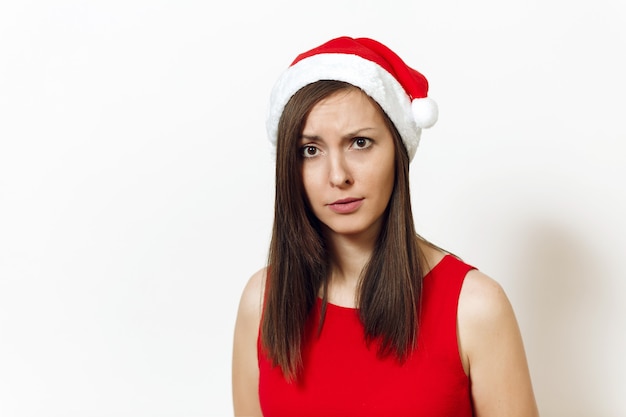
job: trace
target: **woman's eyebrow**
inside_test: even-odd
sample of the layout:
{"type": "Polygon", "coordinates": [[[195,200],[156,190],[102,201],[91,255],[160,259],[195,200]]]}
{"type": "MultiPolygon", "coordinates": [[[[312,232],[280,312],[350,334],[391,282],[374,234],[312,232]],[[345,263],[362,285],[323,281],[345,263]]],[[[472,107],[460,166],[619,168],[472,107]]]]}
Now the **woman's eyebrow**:
{"type": "Polygon", "coordinates": [[[302,134],[300,138],[301,141],[307,140],[308,141],[320,141],[322,140],[320,136],[316,135],[310,135],[302,134]]]}
{"type": "Polygon", "coordinates": [[[364,127],[359,129],[358,129],[343,136],[345,140],[346,139],[351,139],[362,134],[367,131],[373,130],[377,130],[373,127],[364,127]]]}
{"type": "MultiPolygon", "coordinates": [[[[367,131],[376,130],[376,128],[372,127],[364,127],[348,133],[342,136],[342,139],[351,139],[362,134],[367,131]]],[[[324,141],[319,135],[312,135],[302,134],[300,138],[301,141],[324,141]]]]}

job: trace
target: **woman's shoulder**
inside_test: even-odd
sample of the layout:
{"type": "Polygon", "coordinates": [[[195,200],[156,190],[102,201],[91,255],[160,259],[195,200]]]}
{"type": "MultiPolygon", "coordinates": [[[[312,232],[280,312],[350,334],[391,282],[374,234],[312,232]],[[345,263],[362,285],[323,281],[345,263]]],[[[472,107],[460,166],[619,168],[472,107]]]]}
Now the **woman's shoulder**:
{"type": "Polygon", "coordinates": [[[250,277],[243,290],[238,308],[235,326],[233,353],[233,364],[242,369],[255,369],[257,341],[262,312],[265,278],[267,274],[267,269],[263,268],[255,273],[250,277]]]}
{"type": "Polygon", "coordinates": [[[464,314],[469,319],[475,319],[482,323],[486,319],[495,319],[507,310],[512,310],[510,303],[503,288],[496,280],[477,269],[472,269],[467,274],[464,280],[459,298],[459,312],[464,314]]]}
{"type": "Polygon", "coordinates": [[[465,278],[459,299],[458,312],[458,333],[459,347],[464,368],[471,380],[473,403],[479,415],[539,416],[534,396],[520,330],[511,304],[501,285],[497,281],[477,270],[471,270],[465,278]]]}
{"type": "Polygon", "coordinates": [[[242,293],[236,320],[233,345],[232,368],[232,382],[234,410],[236,415],[261,415],[258,397],[258,382],[259,378],[257,348],[258,335],[263,301],[263,296],[267,269],[263,268],[252,275],[245,286],[242,293]]]}
{"type": "Polygon", "coordinates": [[[457,314],[458,322],[458,336],[464,364],[466,371],[470,368],[470,362],[475,361],[479,358],[486,358],[494,347],[499,345],[503,346],[509,343],[516,343],[519,336],[519,331],[515,315],[511,304],[502,286],[494,279],[477,269],[472,269],[467,274],[464,279],[459,297],[457,314]]]}
{"type": "Polygon", "coordinates": [[[260,322],[260,318],[263,304],[265,285],[267,274],[267,267],[264,267],[253,274],[248,280],[242,292],[242,293],[239,305],[239,311],[238,315],[250,319],[260,322]]]}

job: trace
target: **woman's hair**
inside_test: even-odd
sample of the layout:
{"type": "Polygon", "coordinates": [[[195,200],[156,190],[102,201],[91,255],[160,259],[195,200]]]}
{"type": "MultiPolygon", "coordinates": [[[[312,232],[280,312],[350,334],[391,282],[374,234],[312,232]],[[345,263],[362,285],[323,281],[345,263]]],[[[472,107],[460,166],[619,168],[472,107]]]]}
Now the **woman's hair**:
{"type": "MultiPolygon", "coordinates": [[[[327,304],[327,291],[331,256],[319,221],[308,204],[302,180],[302,158],[299,153],[300,141],[306,120],[312,108],[323,99],[337,92],[357,88],[348,83],[323,80],[307,85],[294,94],[284,109],[278,127],[276,165],[275,214],[268,260],[269,265],[261,327],[261,346],[274,365],[279,365],[287,380],[296,380],[302,367],[302,347],[305,335],[306,324],[318,295],[322,291],[322,305],[319,332],[322,327],[327,304]]],[[[388,206],[383,216],[383,224],[370,260],[362,272],[356,299],[367,342],[378,341],[380,357],[395,354],[399,361],[404,360],[416,344],[422,283],[422,258],[412,216],[409,186],[409,158],[399,133],[382,109],[376,104],[393,136],[395,147],[395,182],[388,206]]]]}

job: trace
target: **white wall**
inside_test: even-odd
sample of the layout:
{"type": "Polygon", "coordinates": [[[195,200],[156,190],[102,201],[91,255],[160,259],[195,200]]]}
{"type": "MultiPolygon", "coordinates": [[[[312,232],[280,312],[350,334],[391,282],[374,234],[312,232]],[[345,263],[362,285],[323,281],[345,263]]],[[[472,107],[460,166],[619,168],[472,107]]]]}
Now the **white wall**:
{"type": "Polygon", "coordinates": [[[239,295],[248,277],[264,264],[272,218],[273,164],[263,124],[271,83],[298,53],[340,34],[378,38],[427,75],[441,114],[438,125],[424,133],[411,173],[416,218],[420,232],[501,281],[512,301],[522,328],[539,405],[544,417],[614,417],[626,415],[625,316],[626,192],[622,179],[626,173],[625,86],[626,15],[621,0],[571,1],[317,1],[309,4],[277,0],[232,2],[182,1],[8,1],[0,4],[0,416],[221,416],[231,414],[230,359],[232,332],[239,295]]]}

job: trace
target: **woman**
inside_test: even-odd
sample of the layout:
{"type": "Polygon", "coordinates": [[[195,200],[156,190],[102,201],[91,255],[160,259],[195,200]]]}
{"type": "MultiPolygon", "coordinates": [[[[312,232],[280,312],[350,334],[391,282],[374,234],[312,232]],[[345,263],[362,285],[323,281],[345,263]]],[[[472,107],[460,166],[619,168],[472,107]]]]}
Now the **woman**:
{"type": "Polygon", "coordinates": [[[233,394],[235,415],[274,416],[538,416],[520,333],[510,304],[500,285],[485,275],[416,235],[409,198],[408,167],[417,147],[422,128],[430,127],[437,119],[437,105],[427,96],[428,84],[423,75],[408,66],[389,48],[371,39],[342,37],[332,40],[297,57],[273,88],[268,123],[269,136],[276,147],[276,190],[275,215],[268,266],[252,276],[243,293],[236,322],[233,357],[233,394]]]}

